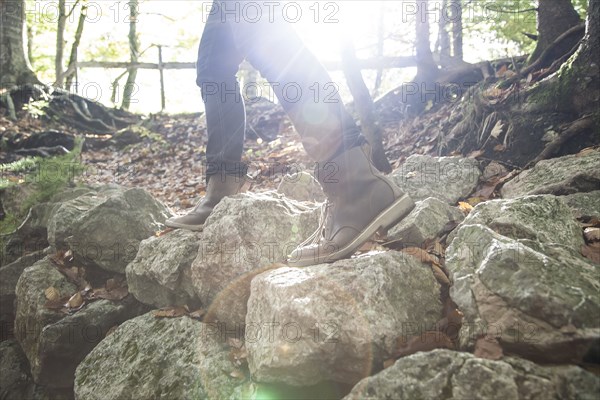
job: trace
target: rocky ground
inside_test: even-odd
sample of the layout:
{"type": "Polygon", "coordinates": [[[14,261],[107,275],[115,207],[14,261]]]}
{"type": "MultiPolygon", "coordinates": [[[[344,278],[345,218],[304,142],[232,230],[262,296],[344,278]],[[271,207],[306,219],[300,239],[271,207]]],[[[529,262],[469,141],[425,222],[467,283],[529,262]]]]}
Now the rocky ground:
{"type": "MultiPolygon", "coordinates": [[[[1,320],[2,324],[0,399],[254,399],[279,398],[382,399],[399,398],[596,399],[600,389],[600,236],[600,150],[589,149],[573,155],[542,161],[522,173],[472,158],[414,155],[400,162],[390,176],[418,202],[412,213],[383,237],[374,238],[351,259],[303,268],[290,268],[283,263],[287,254],[317,226],[323,194],[309,175],[284,176],[255,169],[259,189],[223,200],[200,233],[164,230],[163,221],[173,214],[176,203],[157,188],[178,175],[170,168],[149,187],[128,180],[126,185],[81,185],[64,191],[48,202],[34,206],[28,218],[8,240],[0,269],[1,320]]],[[[4,208],[16,207],[24,189],[21,185],[3,193],[4,208]]],[[[276,152],[293,152],[295,144],[279,142],[265,158],[276,152]]],[[[190,170],[185,161],[179,161],[181,169],[190,170]]]]}

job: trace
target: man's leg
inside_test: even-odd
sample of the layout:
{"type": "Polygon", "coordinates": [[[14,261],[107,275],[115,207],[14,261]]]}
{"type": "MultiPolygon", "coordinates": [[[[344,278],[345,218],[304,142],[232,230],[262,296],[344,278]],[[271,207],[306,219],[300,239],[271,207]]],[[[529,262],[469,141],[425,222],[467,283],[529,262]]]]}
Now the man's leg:
{"type": "Polygon", "coordinates": [[[215,1],[207,20],[199,47],[197,66],[197,84],[200,88],[205,106],[208,140],[206,152],[206,169],[207,185],[206,194],[194,208],[186,215],[167,219],[166,226],[194,230],[201,230],[208,216],[223,197],[236,194],[243,184],[247,166],[241,163],[245,130],[245,111],[240,89],[236,76],[243,56],[235,45],[230,24],[222,17],[220,3],[215,1]]]}
{"type": "Polygon", "coordinates": [[[306,151],[318,163],[315,173],[328,198],[326,217],[313,236],[303,243],[289,256],[288,263],[294,266],[302,266],[325,262],[331,262],[349,256],[379,229],[388,227],[409,213],[415,204],[393,182],[382,175],[375,169],[364,147],[364,141],[359,129],[345,108],[337,91],[329,75],[311,52],[307,49],[290,24],[278,18],[278,13],[270,13],[265,9],[257,13],[252,13],[253,7],[244,7],[245,1],[228,0],[222,3],[229,19],[238,18],[232,29],[235,43],[251,62],[271,84],[280,102],[289,115],[301,137],[306,151]]]}

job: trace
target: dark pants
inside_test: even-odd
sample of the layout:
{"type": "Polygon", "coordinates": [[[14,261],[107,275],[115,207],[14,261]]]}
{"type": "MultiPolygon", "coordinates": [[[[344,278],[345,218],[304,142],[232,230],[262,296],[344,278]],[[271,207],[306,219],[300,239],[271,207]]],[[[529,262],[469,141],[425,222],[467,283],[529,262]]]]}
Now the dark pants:
{"type": "Polygon", "coordinates": [[[207,155],[207,176],[222,173],[233,175],[245,174],[245,167],[241,162],[245,129],[245,108],[236,74],[244,58],[254,66],[271,85],[279,101],[291,119],[309,156],[318,162],[328,161],[345,150],[362,143],[364,139],[352,118],[346,110],[332,81],[325,69],[305,46],[290,24],[282,19],[281,9],[271,12],[266,8],[256,13],[256,5],[262,6],[265,2],[252,2],[251,8],[244,0],[215,0],[205,26],[200,44],[197,65],[197,83],[200,87],[205,104],[208,136],[207,155]]]}

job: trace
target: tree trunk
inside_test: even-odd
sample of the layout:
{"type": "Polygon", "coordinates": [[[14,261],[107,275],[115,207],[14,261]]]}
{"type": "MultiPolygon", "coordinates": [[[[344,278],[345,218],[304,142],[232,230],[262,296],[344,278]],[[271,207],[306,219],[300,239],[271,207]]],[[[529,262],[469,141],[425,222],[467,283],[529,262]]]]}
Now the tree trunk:
{"type": "MultiPolygon", "coordinates": [[[[581,23],[581,19],[575,10],[570,0],[539,0],[537,21],[538,37],[537,44],[527,63],[531,64],[537,60],[546,48],[554,42],[558,37],[571,28],[581,23]]],[[[566,40],[554,50],[553,54],[542,68],[550,65],[552,61],[565,54],[574,47],[580,38],[580,36],[575,36],[566,40]]]]}
{"type": "MultiPolygon", "coordinates": [[[[131,63],[137,63],[139,54],[139,42],[137,36],[137,18],[139,14],[139,5],[138,0],[129,0],[130,17],[129,34],[130,57],[131,63]]],[[[123,109],[128,110],[132,101],[132,96],[135,91],[135,84],[137,73],[137,67],[133,67],[128,70],[128,75],[124,90],[122,105],[123,109]]]]}
{"type": "Polygon", "coordinates": [[[63,59],[64,51],[64,46],[65,42],[64,37],[66,23],[67,17],[65,0],[58,0],[58,11],[57,30],[56,41],[55,64],[55,81],[54,86],[61,88],[63,87],[64,79],[63,59]]]}
{"type": "Polygon", "coordinates": [[[453,58],[458,61],[463,61],[463,35],[462,12],[462,5],[461,0],[450,0],[450,7],[451,13],[450,17],[452,21],[452,36],[453,58]]]}
{"type": "Polygon", "coordinates": [[[70,90],[72,83],[73,79],[76,75],[77,71],[77,59],[78,49],[81,39],[85,22],[87,11],[87,5],[84,4],[82,7],[75,35],[74,41],[72,45],[68,66],[65,74],[66,78],[66,89],[70,90]]]}
{"type": "Polygon", "coordinates": [[[448,0],[443,0],[442,5],[440,12],[440,17],[438,29],[439,53],[440,64],[442,67],[446,67],[450,60],[451,55],[451,51],[450,36],[448,30],[451,14],[449,15],[448,0]]]}
{"type": "Polygon", "coordinates": [[[24,0],[3,0],[0,4],[0,80],[0,87],[4,88],[27,83],[40,83],[32,70],[26,55],[24,45],[23,31],[24,25],[24,0]]]}
{"type": "Polygon", "coordinates": [[[342,62],[347,83],[353,97],[355,108],[359,116],[361,123],[361,127],[371,146],[371,158],[376,168],[382,172],[389,173],[392,169],[387,158],[383,147],[381,130],[375,121],[373,102],[358,66],[354,47],[351,41],[348,40],[343,42],[342,53],[342,62]]]}

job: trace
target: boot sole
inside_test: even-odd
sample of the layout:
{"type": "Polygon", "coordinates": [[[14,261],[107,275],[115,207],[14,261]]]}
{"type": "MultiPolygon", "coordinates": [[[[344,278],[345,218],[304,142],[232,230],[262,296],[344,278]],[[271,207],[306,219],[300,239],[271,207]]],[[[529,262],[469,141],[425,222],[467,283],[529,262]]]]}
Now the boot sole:
{"type": "Polygon", "coordinates": [[[397,222],[405,217],[414,209],[415,205],[413,201],[408,195],[404,195],[383,211],[353,240],[341,249],[333,253],[319,257],[313,257],[295,260],[288,260],[288,266],[293,267],[304,267],[324,263],[330,263],[341,259],[348,258],[374,234],[381,229],[387,229],[392,226],[397,222]]]}
{"type": "Polygon", "coordinates": [[[165,225],[166,226],[170,228],[178,229],[182,229],[199,232],[203,230],[203,225],[189,225],[173,222],[166,222],[165,225]]]}

